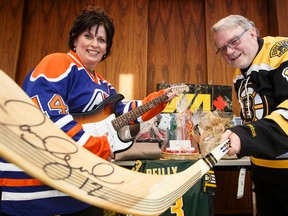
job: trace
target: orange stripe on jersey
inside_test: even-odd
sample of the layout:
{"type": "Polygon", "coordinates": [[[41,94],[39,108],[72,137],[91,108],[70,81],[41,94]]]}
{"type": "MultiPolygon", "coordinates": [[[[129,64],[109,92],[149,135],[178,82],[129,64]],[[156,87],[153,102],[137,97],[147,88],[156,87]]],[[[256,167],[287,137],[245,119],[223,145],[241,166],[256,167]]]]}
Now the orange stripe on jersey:
{"type": "Polygon", "coordinates": [[[132,110],[136,108],[136,102],[134,100],[131,104],[131,108],[132,110]]]}
{"type": "MultiPolygon", "coordinates": [[[[137,106],[136,105],[136,101],[133,101],[131,104],[131,110],[135,109],[137,106]]],[[[134,121],[131,121],[130,124],[133,125],[135,124],[134,121]]]]}
{"type": "Polygon", "coordinates": [[[42,182],[36,179],[15,179],[1,178],[1,185],[4,186],[10,186],[8,187],[17,186],[15,187],[20,186],[38,186],[45,185],[42,182]]]}
{"type": "Polygon", "coordinates": [[[47,56],[43,58],[43,59],[37,66],[31,75],[33,78],[37,78],[38,76],[43,75],[48,78],[53,79],[60,77],[63,73],[65,73],[69,66],[72,61],[69,62],[67,58],[68,58],[68,55],[67,54],[59,53],[56,53],[48,55],[47,56]]]}
{"type": "Polygon", "coordinates": [[[65,133],[69,136],[72,137],[82,129],[82,126],[79,124],[76,125],[67,132],[65,133]]]}
{"type": "Polygon", "coordinates": [[[36,106],[40,107],[38,99],[36,97],[32,97],[31,99],[36,105],[36,106]]]}
{"type": "Polygon", "coordinates": [[[88,140],[83,147],[87,149],[91,152],[102,158],[106,160],[110,154],[110,146],[109,144],[106,136],[95,137],[91,136],[88,140]]]}

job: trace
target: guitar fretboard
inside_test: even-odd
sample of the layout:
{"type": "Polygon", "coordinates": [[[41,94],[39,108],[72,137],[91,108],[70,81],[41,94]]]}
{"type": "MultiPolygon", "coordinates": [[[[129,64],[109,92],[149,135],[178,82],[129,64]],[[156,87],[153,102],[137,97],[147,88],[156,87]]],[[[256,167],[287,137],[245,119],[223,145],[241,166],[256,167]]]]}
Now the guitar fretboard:
{"type": "Polygon", "coordinates": [[[167,99],[167,94],[165,93],[156,98],[155,98],[148,102],[127,113],[123,114],[116,118],[112,121],[112,124],[115,130],[118,131],[123,127],[127,125],[129,125],[129,123],[145,113],[151,109],[155,107],[159,104],[163,102],[167,99]]]}

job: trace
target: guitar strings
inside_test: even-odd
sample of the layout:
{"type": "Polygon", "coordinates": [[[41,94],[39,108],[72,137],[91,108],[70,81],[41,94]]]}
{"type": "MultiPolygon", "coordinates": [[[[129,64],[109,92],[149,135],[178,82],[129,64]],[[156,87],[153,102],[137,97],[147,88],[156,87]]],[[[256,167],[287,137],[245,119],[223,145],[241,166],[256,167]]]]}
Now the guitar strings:
{"type": "Polygon", "coordinates": [[[117,119],[112,120],[112,124],[115,130],[117,131],[121,129],[123,127],[129,124],[131,118],[127,118],[128,115],[133,117],[132,118],[132,119],[136,119],[144,113],[155,107],[159,104],[165,101],[166,97],[166,94],[163,94],[158,97],[153,99],[146,103],[140,106],[135,109],[121,115],[116,118],[117,119]]]}

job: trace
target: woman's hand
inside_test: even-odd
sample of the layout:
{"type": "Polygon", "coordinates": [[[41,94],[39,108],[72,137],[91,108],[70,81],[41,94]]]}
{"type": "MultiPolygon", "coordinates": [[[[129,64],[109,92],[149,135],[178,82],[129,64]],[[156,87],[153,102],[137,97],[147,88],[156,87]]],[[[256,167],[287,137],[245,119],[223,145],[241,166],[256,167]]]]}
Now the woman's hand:
{"type": "Polygon", "coordinates": [[[171,87],[169,88],[167,88],[165,93],[167,94],[167,98],[166,102],[169,102],[170,101],[177,96],[179,95],[175,92],[173,92],[171,87]]]}
{"type": "Polygon", "coordinates": [[[111,161],[115,159],[115,154],[111,151],[110,155],[108,156],[107,161],[111,162],[111,161]]]}

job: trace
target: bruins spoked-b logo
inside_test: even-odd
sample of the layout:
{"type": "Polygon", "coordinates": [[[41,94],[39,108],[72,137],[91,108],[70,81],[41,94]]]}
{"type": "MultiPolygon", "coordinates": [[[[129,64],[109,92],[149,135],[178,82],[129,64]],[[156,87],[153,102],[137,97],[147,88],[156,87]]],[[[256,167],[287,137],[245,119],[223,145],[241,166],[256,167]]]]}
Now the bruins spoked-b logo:
{"type": "Polygon", "coordinates": [[[270,52],[270,58],[278,56],[279,57],[283,55],[288,49],[288,39],[284,40],[283,40],[276,43],[272,48],[270,52]]]}
{"type": "Polygon", "coordinates": [[[256,92],[255,92],[253,88],[247,85],[246,90],[243,86],[241,89],[240,98],[241,103],[242,101],[243,107],[242,113],[244,116],[246,121],[256,121],[260,119],[261,119],[268,114],[267,106],[267,100],[265,96],[262,96],[256,92]]]}

